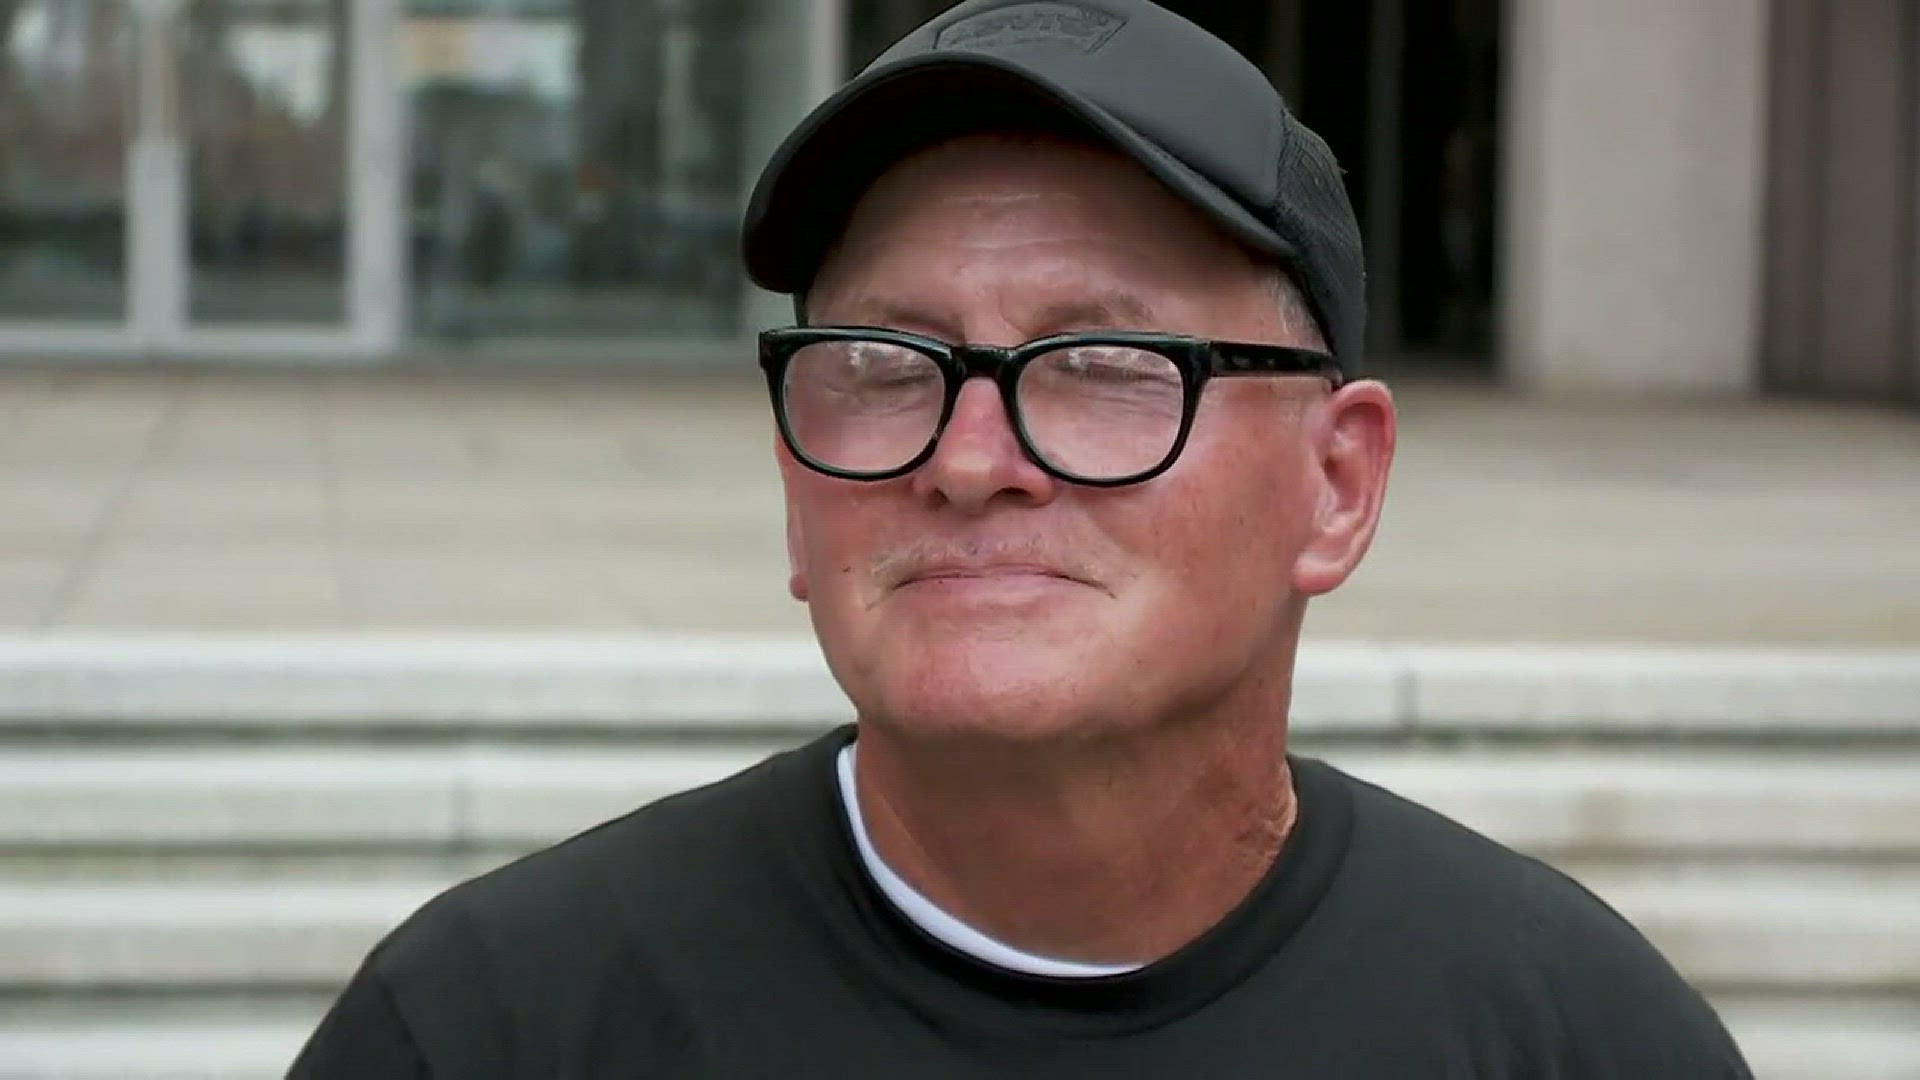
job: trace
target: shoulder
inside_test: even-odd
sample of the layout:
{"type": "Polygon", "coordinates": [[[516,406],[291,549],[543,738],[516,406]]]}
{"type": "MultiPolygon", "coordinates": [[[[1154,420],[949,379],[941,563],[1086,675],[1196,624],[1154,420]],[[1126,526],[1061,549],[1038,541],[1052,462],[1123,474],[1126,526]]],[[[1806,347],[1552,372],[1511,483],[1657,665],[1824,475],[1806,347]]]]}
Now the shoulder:
{"type": "Polygon", "coordinates": [[[1352,837],[1341,883],[1345,896],[1367,908],[1388,905],[1410,926],[1440,928],[1469,944],[1548,945],[1570,935],[1597,935],[1597,940],[1616,945],[1635,942],[1650,952],[1641,935],[1607,904],[1568,875],[1532,856],[1524,855],[1425,806],[1324,764],[1352,797],[1352,837]]]}
{"type": "Polygon", "coordinates": [[[775,755],[724,780],[663,798],[449,889],[425,905],[398,929],[386,948],[403,956],[410,941],[464,935],[527,941],[529,935],[573,936],[609,921],[629,922],[704,910],[715,893],[725,892],[769,854],[771,825],[791,816],[796,790],[811,757],[820,758],[816,745],[775,755]]]}
{"type": "Polygon", "coordinates": [[[809,782],[831,756],[820,751],[825,741],[777,755],[725,780],[663,799],[451,888],[429,901],[381,941],[367,961],[366,972],[389,987],[411,1028],[447,1027],[450,1040],[470,1039],[475,1022],[491,1021],[501,1030],[520,1029],[555,1016],[588,1015],[609,999],[660,999],[676,970],[698,969],[715,955],[737,944],[728,936],[766,921],[758,909],[779,906],[778,891],[768,887],[785,838],[777,834],[808,801],[809,782]]]}
{"type": "Polygon", "coordinates": [[[1523,855],[1424,806],[1340,772],[1353,798],[1353,837],[1337,889],[1341,903],[1387,927],[1400,947],[1421,950],[1443,982],[1467,993],[1505,1033],[1508,1044],[1531,1046],[1530,1057],[1554,1061],[1542,1074],[1577,1078],[1618,1075],[1746,1077],[1734,1044],[1711,1007],[1646,937],[1614,908],[1566,873],[1535,858],[1523,855]]]}
{"type": "Polygon", "coordinates": [[[1439,813],[1387,789],[1323,764],[1348,794],[1352,808],[1352,837],[1344,879],[1349,891],[1379,894],[1389,883],[1403,892],[1404,902],[1420,900],[1417,924],[1444,924],[1456,932],[1497,933],[1503,940],[1538,925],[1565,920],[1590,922],[1601,928],[1623,922],[1600,900],[1566,874],[1533,857],[1518,852],[1439,813]]]}

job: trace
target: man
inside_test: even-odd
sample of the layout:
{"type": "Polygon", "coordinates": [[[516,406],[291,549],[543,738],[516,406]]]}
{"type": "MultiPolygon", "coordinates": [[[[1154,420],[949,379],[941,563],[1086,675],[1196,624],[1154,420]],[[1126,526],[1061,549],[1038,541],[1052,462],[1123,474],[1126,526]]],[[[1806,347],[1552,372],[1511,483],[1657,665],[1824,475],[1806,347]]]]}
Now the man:
{"type": "Polygon", "coordinates": [[[1306,604],[1350,575],[1374,534],[1396,431],[1390,394],[1355,374],[1363,314],[1358,234],[1332,159],[1249,63],[1192,25],[1143,0],[1030,3],[972,0],[904,40],[801,125],[771,163],[748,213],[744,252],[758,282],[796,296],[804,325],[762,339],[787,502],[792,582],[859,723],[714,786],[661,802],[444,894],[378,946],[294,1066],[300,1077],[957,1077],[1018,1076],[1717,1078],[1750,1075],[1713,1012],[1627,923],[1564,876],[1324,764],[1286,754],[1289,684],[1306,604]]]}

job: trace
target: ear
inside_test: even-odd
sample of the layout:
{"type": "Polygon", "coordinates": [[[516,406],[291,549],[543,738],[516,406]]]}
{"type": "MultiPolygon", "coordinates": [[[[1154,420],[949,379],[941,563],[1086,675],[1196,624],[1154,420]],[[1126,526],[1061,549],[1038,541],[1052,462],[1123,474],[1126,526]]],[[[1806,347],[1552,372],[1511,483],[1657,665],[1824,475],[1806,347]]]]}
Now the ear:
{"type": "Polygon", "coordinates": [[[809,588],[804,568],[806,564],[804,532],[790,501],[786,513],[786,543],[789,561],[789,593],[796,600],[805,604],[809,599],[809,588]]]}
{"type": "Polygon", "coordinates": [[[785,503],[785,535],[789,566],[789,592],[794,599],[803,603],[808,602],[810,593],[805,570],[807,564],[804,531],[792,492],[793,471],[797,465],[776,436],[775,445],[776,461],[781,474],[785,503]]]}
{"type": "Polygon", "coordinates": [[[1316,490],[1307,541],[1294,564],[1294,587],[1303,595],[1322,595],[1339,586],[1352,574],[1367,551],[1376,532],[1397,437],[1397,417],[1390,391],[1378,381],[1362,380],[1348,384],[1310,408],[1308,481],[1316,490]]]}

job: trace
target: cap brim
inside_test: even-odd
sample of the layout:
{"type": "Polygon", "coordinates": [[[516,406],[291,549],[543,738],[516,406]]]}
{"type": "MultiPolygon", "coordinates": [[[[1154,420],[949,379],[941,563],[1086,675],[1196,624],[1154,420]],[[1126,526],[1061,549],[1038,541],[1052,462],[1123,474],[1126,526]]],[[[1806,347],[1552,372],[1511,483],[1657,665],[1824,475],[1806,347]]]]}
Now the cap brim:
{"type": "Polygon", "coordinates": [[[894,162],[918,149],[967,132],[1005,127],[1032,128],[1060,124],[1114,146],[1254,251],[1283,261],[1294,258],[1294,247],[1227,192],[1099,106],[1015,62],[996,56],[946,52],[908,58],[867,72],[833,96],[788,137],[772,158],[748,203],[741,248],[749,276],[760,286],[777,293],[803,293],[863,191],[894,162]]]}

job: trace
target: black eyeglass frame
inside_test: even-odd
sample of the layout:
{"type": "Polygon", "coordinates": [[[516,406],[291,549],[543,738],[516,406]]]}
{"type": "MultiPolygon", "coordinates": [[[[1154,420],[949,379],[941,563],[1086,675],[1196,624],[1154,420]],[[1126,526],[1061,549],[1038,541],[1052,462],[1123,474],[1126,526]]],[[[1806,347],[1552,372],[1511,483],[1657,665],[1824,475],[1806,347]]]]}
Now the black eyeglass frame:
{"type": "Polygon", "coordinates": [[[1280,345],[1213,340],[1174,334],[1133,331],[1076,332],[1049,336],[1011,347],[956,345],[918,334],[879,327],[849,326],[808,326],[765,330],[758,337],[759,354],[781,440],[798,461],[815,472],[842,479],[874,483],[907,475],[927,462],[936,451],[965,382],[972,377],[990,377],[997,387],[1023,454],[1037,467],[1057,480],[1090,487],[1117,487],[1148,481],[1177,463],[1190,434],[1203,388],[1211,378],[1265,375],[1317,375],[1327,379],[1336,390],[1348,381],[1336,357],[1326,352],[1280,345]],[[1164,459],[1149,469],[1119,477],[1085,477],[1056,467],[1037,449],[1019,408],[1017,385],[1026,366],[1041,355],[1071,346],[1136,347],[1168,358],[1179,370],[1184,391],[1179,431],[1164,459]],[[809,346],[833,341],[869,341],[909,348],[933,360],[945,378],[942,412],[925,446],[903,465],[882,471],[844,470],[813,459],[799,446],[788,421],[784,390],[787,370],[796,353],[809,346]]]}

